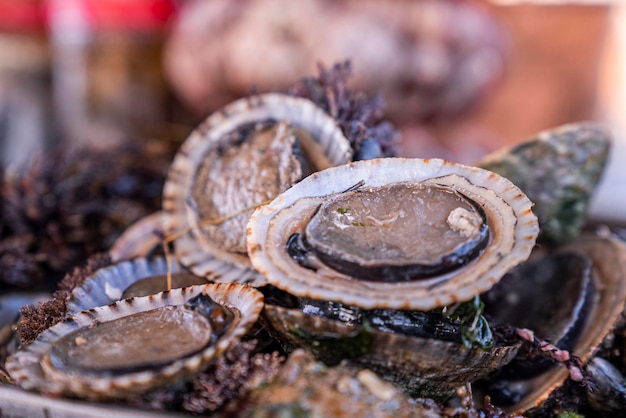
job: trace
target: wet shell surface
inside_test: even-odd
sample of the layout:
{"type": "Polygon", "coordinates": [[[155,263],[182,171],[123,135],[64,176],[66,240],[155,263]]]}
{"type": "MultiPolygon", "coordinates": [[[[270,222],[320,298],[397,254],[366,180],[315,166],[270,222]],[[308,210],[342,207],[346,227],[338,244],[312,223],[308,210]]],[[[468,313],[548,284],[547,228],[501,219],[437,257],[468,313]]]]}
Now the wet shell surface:
{"type": "Polygon", "coordinates": [[[111,305],[83,311],[44,331],[33,343],[17,352],[6,361],[6,368],[17,384],[26,390],[37,390],[50,395],[65,395],[96,399],[118,399],[132,397],[158,386],[187,378],[209,366],[215,359],[242,336],[256,320],[263,306],[263,295],[251,287],[235,284],[209,284],[178,289],[149,296],[126,299],[111,305]]]}
{"type": "Polygon", "coordinates": [[[327,301],[335,301],[367,309],[377,308],[427,310],[467,300],[489,289],[510,269],[528,258],[538,233],[538,222],[531,210],[532,202],[507,179],[485,170],[439,160],[388,158],[352,163],[315,173],[280,195],[269,204],[256,209],[248,224],[248,249],[253,265],[273,285],[293,295],[327,301]]]}
{"type": "MultiPolygon", "coordinates": [[[[459,341],[449,341],[432,337],[419,337],[374,328],[370,326],[354,325],[320,316],[306,314],[300,310],[266,304],[262,316],[290,347],[305,347],[326,363],[333,364],[344,358],[354,365],[375,371],[383,379],[397,383],[411,396],[430,397],[441,400],[448,398],[457,387],[484,377],[505,365],[513,359],[517,353],[518,345],[497,346],[487,350],[477,347],[468,349],[459,341]]],[[[458,332],[454,335],[460,338],[458,332]]]]}
{"type": "Polygon", "coordinates": [[[333,119],[309,100],[278,94],[265,94],[245,98],[234,102],[208,117],[184,142],[173,160],[164,189],[163,206],[165,214],[165,237],[173,236],[177,238],[174,243],[175,253],[180,262],[195,273],[216,281],[261,284],[265,279],[252,269],[246,251],[246,223],[254,208],[268,201],[310,173],[329,167],[347,163],[351,160],[352,152],[349,142],[333,119]]]}
{"type": "MultiPolygon", "coordinates": [[[[145,296],[166,290],[167,286],[142,294],[128,294],[129,288],[136,286],[143,280],[154,280],[160,278],[164,284],[168,270],[168,263],[165,257],[154,257],[150,258],[140,258],[122,262],[100,269],[86,278],[82,285],[74,289],[70,295],[67,303],[68,315],[72,315],[84,310],[106,305],[116,302],[126,297],[137,296],[145,296]]],[[[169,268],[172,274],[173,288],[189,286],[195,284],[203,284],[207,283],[206,279],[195,277],[186,272],[174,261],[169,268]]]]}

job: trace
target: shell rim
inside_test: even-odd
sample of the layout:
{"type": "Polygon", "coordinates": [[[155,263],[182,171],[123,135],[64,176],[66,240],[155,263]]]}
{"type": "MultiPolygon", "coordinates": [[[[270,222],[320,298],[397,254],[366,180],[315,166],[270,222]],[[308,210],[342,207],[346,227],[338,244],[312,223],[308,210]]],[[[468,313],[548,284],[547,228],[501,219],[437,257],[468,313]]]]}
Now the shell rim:
{"type": "MultiPolygon", "coordinates": [[[[210,137],[211,131],[217,127],[230,124],[235,128],[237,124],[257,120],[255,109],[270,109],[289,104],[290,113],[299,116],[310,112],[312,120],[324,122],[329,136],[332,135],[332,142],[326,147],[339,148],[340,160],[344,163],[351,161],[352,151],[349,141],[343,134],[336,121],[321,108],[308,99],[277,93],[268,93],[246,97],[234,101],[212,114],[187,137],[176,154],[168,172],[163,191],[163,210],[165,214],[163,228],[165,236],[181,234],[173,243],[175,253],[179,261],[195,274],[217,281],[242,283],[257,286],[265,284],[265,278],[253,268],[247,255],[231,253],[222,250],[203,235],[197,225],[198,221],[187,201],[198,165],[194,160],[204,155],[221,136],[210,137]]],[[[292,121],[297,120],[291,115],[292,121]]]]}
{"type": "Polygon", "coordinates": [[[183,271],[180,265],[173,259],[169,268],[167,259],[163,256],[135,258],[131,260],[121,261],[99,269],[85,278],[81,285],[72,290],[67,301],[67,316],[75,315],[81,311],[114,303],[120,300],[120,297],[114,298],[113,295],[119,292],[120,296],[132,284],[151,275],[162,275],[168,272],[177,273],[183,271]],[[115,279],[120,279],[112,283],[111,276],[115,279]],[[150,274],[147,276],[142,274],[150,274]],[[93,303],[85,303],[88,301],[93,303]]]}
{"type": "Polygon", "coordinates": [[[238,341],[257,320],[263,308],[263,295],[257,290],[248,286],[230,283],[198,285],[159,293],[148,296],[125,299],[115,303],[82,311],[53,326],[41,333],[37,339],[8,358],[5,365],[8,372],[18,385],[27,390],[37,390],[54,395],[71,395],[89,398],[108,399],[116,399],[144,392],[161,383],[184,377],[209,366],[214,359],[238,341]],[[54,377],[47,376],[41,364],[46,360],[54,342],[58,339],[78,329],[88,326],[97,320],[99,313],[106,316],[105,322],[130,315],[134,313],[172,305],[182,305],[192,298],[204,292],[217,302],[239,312],[240,319],[214,343],[191,355],[177,359],[166,365],[147,371],[132,372],[114,376],[106,377],[68,373],[55,369],[55,373],[62,377],[62,381],[53,382],[54,377]]]}
{"type": "Polygon", "coordinates": [[[532,202],[510,181],[488,170],[436,159],[383,158],[372,160],[355,162],[314,173],[279,196],[270,203],[256,210],[248,223],[248,250],[254,267],[266,276],[269,283],[297,296],[336,301],[368,309],[380,308],[426,310],[468,300],[490,289],[508,270],[527,259],[535,243],[539,229],[537,219],[531,210],[532,202]],[[382,283],[368,282],[362,286],[356,286],[346,278],[335,277],[331,280],[318,280],[315,287],[307,283],[303,276],[307,272],[299,271],[288,275],[283,268],[277,266],[267,253],[269,246],[266,236],[275,217],[302,199],[342,192],[360,180],[365,180],[366,185],[376,186],[401,181],[423,181],[442,178],[451,175],[459,175],[472,180],[472,184],[487,189],[484,184],[492,185],[486,192],[494,193],[508,205],[516,216],[512,234],[513,246],[508,254],[497,254],[499,258],[483,277],[452,293],[443,293],[444,286],[435,286],[428,299],[423,298],[424,285],[432,287],[435,283],[427,280],[419,282],[401,283],[382,283]]]}

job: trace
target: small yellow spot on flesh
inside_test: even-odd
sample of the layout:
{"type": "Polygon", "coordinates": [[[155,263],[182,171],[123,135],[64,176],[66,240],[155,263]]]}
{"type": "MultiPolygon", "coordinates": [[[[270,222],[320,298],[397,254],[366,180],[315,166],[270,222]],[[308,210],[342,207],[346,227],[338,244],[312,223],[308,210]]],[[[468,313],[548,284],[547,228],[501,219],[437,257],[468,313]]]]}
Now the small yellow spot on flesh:
{"type": "Polygon", "coordinates": [[[87,340],[85,338],[81,337],[76,337],[74,341],[74,342],[76,346],[81,346],[87,344],[87,340]]]}
{"type": "Polygon", "coordinates": [[[447,219],[447,223],[451,228],[465,237],[469,237],[477,235],[482,224],[482,218],[477,213],[473,213],[461,207],[457,207],[451,211],[447,219]]]}

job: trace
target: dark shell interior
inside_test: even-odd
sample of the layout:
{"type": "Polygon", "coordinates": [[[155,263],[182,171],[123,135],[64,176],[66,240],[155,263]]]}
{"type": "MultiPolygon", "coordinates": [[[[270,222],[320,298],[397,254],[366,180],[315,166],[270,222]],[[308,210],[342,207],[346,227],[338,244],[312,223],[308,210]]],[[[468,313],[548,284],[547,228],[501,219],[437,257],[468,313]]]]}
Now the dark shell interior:
{"type": "Polygon", "coordinates": [[[485,303],[485,313],[491,317],[494,324],[500,323],[533,330],[539,337],[554,342],[559,348],[570,350],[588,317],[592,306],[595,287],[591,271],[592,265],[591,260],[579,254],[567,253],[549,255],[523,264],[509,273],[489,292],[482,297],[485,303]]]}
{"type": "MultiPolygon", "coordinates": [[[[386,186],[366,188],[340,194],[322,204],[305,228],[304,235],[300,240],[304,249],[309,249],[325,264],[342,273],[362,279],[393,282],[417,280],[449,272],[465,265],[478,256],[489,240],[489,229],[485,215],[480,206],[458,192],[446,187],[413,183],[397,183],[386,186]]],[[[289,250],[294,253],[293,245],[289,250]]]]}
{"type": "MultiPolygon", "coordinates": [[[[533,330],[538,337],[552,342],[561,349],[572,351],[587,322],[596,302],[591,260],[579,254],[571,253],[561,253],[544,256],[521,265],[508,274],[489,292],[482,297],[485,302],[485,312],[490,318],[492,324],[509,324],[514,326],[533,330]]],[[[502,378],[528,379],[542,374],[555,365],[553,361],[544,357],[536,357],[529,359],[523,352],[499,373],[502,378]]],[[[501,405],[512,405],[522,397],[526,385],[520,385],[518,390],[497,382],[495,386],[503,386],[493,391],[496,402],[501,405]]]]}
{"type": "MultiPolygon", "coordinates": [[[[558,346],[566,349],[584,364],[597,350],[602,341],[611,331],[623,312],[626,290],[623,279],[626,262],[626,247],[615,239],[603,237],[584,236],[554,253],[538,252],[533,254],[532,261],[520,266],[506,278],[499,283],[485,299],[487,308],[498,321],[508,321],[534,330],[536,336],[542,339],[548,338],[558,346]],[[503,316],[505,304],[509,313],[503,316]],[[507,305],[507,300],[515,302],[507,305]]],[[[491,381],[488,390],[494,403],[508,408],[512,411],[526,411],[539,406],[568,376],[568,369],[552,363],[537,363],[523,355],[506,367],[491,381]]]]}
{"type": "Polygon", "coordinates": [[[111,321],[95,322],[93,326],[81,327],[58,340],[53,346],[50,353],[50,362],[54,368],[68,372],[99,375],[116,375],[141,371],[163,366],[177,360],[200,352],[230,325],[233,314],[227,308],[212,301],[209,296],[201,294],[183,305],[162,307],[119,318],[111,321]]]}

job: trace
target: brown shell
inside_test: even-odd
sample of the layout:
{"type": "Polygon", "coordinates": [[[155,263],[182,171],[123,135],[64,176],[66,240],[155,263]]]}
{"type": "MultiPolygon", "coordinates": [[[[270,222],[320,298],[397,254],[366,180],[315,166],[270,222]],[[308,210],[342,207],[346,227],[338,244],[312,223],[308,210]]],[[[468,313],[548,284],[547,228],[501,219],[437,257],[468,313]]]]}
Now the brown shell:
{"type": "Polygon", "coordinates": [[[254,267],[266,277],[270,284],[297,296],[330,301],[336,301],[368,309],[376,308],[426,310],[468,300],[488,290],[510,269],[528,258],[538,233],[537,219],[531,211],[532,204],[522,192],[508,180],[494,173],[474,167],[469,167],[437,159],[418,159],[386,158],[352,163],[315,173],[280,195],[271,203],[256,210],[248,224],[248,252],[254,267]],[[490,242],[480,255],[459,269],[426,279],[392,283],[366,280],[359,280],[331,269],[312,270],[303,267],[287,254],[287,240],[306,223],[325,198],[345,192],[361,182],[368,188],[403,182],[414,182],[444,187],[457,191],[482,206],[491,232],[490,242]]]}
{"type": "MultiPolygon", "coordinates": [[[[305,131],[314,140],[308,145],[315,150],[310,152],[305,149],[305,153],[315,159],[319,158],[331,166],[347,163],[351,159],[352,151],[349,142],[332,118],[309,100],[278,94],[265,94],[241,99],[230,104],[208,117],[185,141],[176,155],[170,168],[163,195],[163,209],[165,213],[164,235],[178,237],[174,243],[175,253],[180,262],[194,273],[216,281],[261,284],[266,280],[251,267],[247,254],[224,249],[222,242],[216,242],[203,232],[202,220],[197,205],[192,204],[194,184],[203,164],[213,164],[205,156],[224,145],[219,142],[228,134],[234,132],[240,127],[268,120],[288,123],[305,131]]],[[[241,214],[224,213],[223,216],[240,215],[251,212],[253,208],[242,207],[241,198],[236,195],[223,198],[241,210],[241,214]]],[[[241,230],[242,240],[245,240],[245,225],[241,230]]],[[[260,200],[251,204],[263,204],[260,200]]]]}
{"type": "MultiPolygon", "coordinates": [[[[37,390],[50,395],[66,395],[97,399],[109,399],[133,397],[160,385],[188,378],[208,367],[217,357],[238,340],[256,321],[263,307],[263,295],[251,287],[234,284],[209,284],[173,290],[145,297],[131,298],[109,305],[83,311],[46,330],[31,344],[23,348],[7,360],[6,367],[16,384],[27,390],[37,390]],[[208,295],[213,301],[228,308],[233,314],[231,326],[215,338],[215,342],[209,342],[201,350],[188,353],[177,359],[122,372],[92,371],[60,368],[51,361],[51,354],[57,342],[76,331],[90,328],[114,321],[181,305],[201,294],[208,295]]],[[[157,345],[160,335],[153,335],[157,345]]],[[[133,333],[126,338],[136,338],[133,333]]],[[[82,344],[77,338],[75,345],[82,344]]],[[[194,328],[186,332],[195,332],[194,328]]]]}

